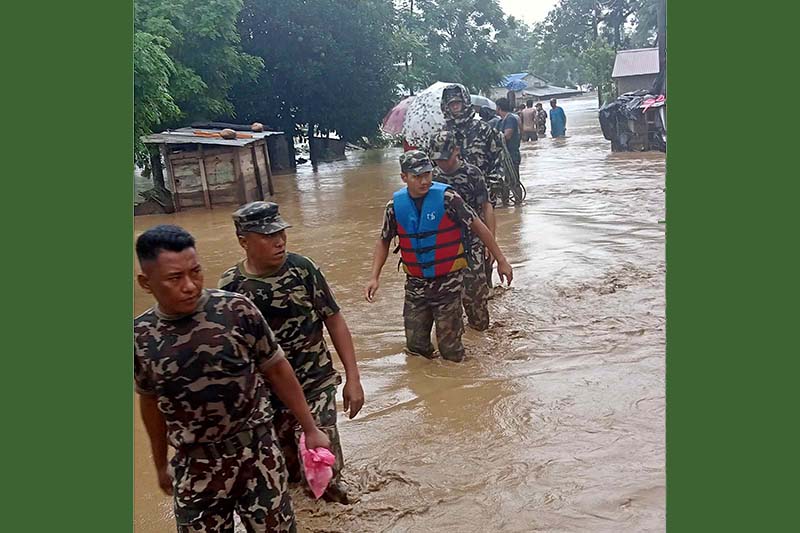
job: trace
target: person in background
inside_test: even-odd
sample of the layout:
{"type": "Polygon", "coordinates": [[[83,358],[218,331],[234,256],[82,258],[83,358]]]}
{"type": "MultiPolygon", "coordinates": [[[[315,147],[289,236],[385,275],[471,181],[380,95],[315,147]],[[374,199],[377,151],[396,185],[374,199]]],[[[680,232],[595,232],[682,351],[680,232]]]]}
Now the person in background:
{"type": "Polygon", "coordinates": [[[566,131],[566,121],[567,121],[565,113],[563,109],[557,105],[557,100],[554,98],[550,100],[551,109],[549,114],[550,116],[550,120],[551,136],[554,138],[561,137],[565,137],[566,131]]]}
{"type": "Polygon", "coordinates": [[[521,160],[520,147],[520,137],[519,118],[514,114],[510,112],[510,107],[508,101],[505,97],[501,97],[496,102],[499,114],[501,118],[499,125],[499,129],[505,139],[506,145],[517,173],[519,176],[519,168],[521,160]]]}
{"type": "Polygon", "coordinates": [[[536,118],[536,125],[537,135],[540,137],[544,137],[546,133],[547,112],[543,109],[541,101],[535,104],[536,118]]]}
{"type": "Polygon", "coordinates": [[[527,107],[524,107],[519,114],[522,125],[522,134],[521,139],[524,143],[533,140],[538,140],[536,121],[536,117],[537,113],[533,106],[533,100],[527,100],[527,107]]]}

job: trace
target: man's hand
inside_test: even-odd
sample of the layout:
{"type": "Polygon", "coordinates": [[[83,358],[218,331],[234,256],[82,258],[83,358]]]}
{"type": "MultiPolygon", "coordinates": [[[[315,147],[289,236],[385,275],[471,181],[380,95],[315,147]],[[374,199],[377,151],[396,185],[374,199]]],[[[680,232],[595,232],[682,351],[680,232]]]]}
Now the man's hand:
{"type": "Polygon", "coordinates": [[[317,448],[325,448],[330,450],[331,444],[328,436],[317,427],[315,427],[310,431],[305,433],[305,440],[306,448],[310,450],[317,448]]]}
{"type": "Polygon", "coordinates": [[[365,297],[368,302],[372,303],[378,290],[379,286],[379,280],[373,277],[369,282],[365,288],[365,297]]]}
{"type": "Polygon", "coordinates": [[[508,285],[510,286],[513,278],[513,270],[511,266],[507,261],[504,260],[497,263],[497,271],[500,278],[501,284],[504,278],[506,279],[508,285]]]}
{"type": "Polygon", "coordinates": [[[353,419],[358,414],[362,407],[364,402],[364,392],[360,380],[347,380],[343,389],[343,405],[345,412],[348,412],[349,419],[353,419]]]}
{"type": "Polygon", "coordinates": [[[157,471],[158,482],[159,486],[164,493],[171,496],[173,493],[173,480],[166,467],[157,471]]]}

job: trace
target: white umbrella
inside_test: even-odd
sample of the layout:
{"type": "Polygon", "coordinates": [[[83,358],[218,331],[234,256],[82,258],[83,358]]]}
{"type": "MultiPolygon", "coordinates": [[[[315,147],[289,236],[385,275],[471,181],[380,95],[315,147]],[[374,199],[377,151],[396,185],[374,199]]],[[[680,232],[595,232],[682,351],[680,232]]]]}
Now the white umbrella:
{"type": "Polygon", "coordinates": [[[493,110],[496,110],[496,106],[495,102],[488,98],[483,96],[473,94],[469,97],[471,97],[471,102],[473,106],[483,107],[487,107],[493,110]]]}
{"type": "Polygon", "coordinates": [[[414,146],[423,147],[429,144],[431,136],[442,129],[445,124],[445,119],[441,109],[441,101],[443,89],[453,83],[445,82],[436,82],[416,95],[408,108],[403,125],[403,136],[410,145],[414,146]]]}

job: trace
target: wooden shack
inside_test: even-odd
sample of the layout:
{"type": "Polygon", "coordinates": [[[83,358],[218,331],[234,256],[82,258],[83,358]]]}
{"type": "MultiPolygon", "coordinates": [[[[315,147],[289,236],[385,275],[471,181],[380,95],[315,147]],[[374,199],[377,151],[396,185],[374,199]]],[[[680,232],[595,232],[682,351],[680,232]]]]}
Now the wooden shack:
{"type": "Polygon", "coordinates": [[[272,136],[280,136],[283,132],[237,132],[237,139],[224,139],[219,136],[220,130],[184,128],[150,135],[143,138],[143,143],[158,146],[163,161],[166,186],[172,194],[176,211],[187,208],[198,207],[212,208],[218,205],[238,205],[263,199],[274,194],[272,175],[267,139],[272,136]]]}

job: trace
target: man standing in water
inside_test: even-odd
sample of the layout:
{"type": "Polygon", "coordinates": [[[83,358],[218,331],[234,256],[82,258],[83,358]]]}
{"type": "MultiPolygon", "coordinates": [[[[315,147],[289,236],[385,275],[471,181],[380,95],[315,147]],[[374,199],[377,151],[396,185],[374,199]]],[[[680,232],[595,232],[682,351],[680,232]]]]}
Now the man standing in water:
{"type": "MultiPolygon", "coordinates": [[[[334,368],[332,356],[323,338],[323,324],[328,331],[345,370],[346,380],[343,390],[343,404],[350,418],[354,418],[363,405],[364,397],[352,339],[348,326],[321,271],[308,257],[286,251],[286,229],[292,226],[283,220],[275,203],[259,201],[244,205],[233,214],[235,231],[247,258],[224,272],[219,282],[219,288],[246,296],[257,306],[273,330],[301,385],[312,414],[320,428],[328,434],[336,460],[333,468],[334,474],[323,496],[328,501],[348,503],[349,497],[341,473],[344,463],[337,425],[336,390],[342,379],[334,368]]],[[[273,399],[278,439],[286,458],[290,482],[302,481],[303,475],[298,449],[300,432],[298,420],[279,399],[273,399]]]]}
{"type": "Polygon", "coordinates": [[[505,199],[509,197],[508,188],[503,177],[502,163],[501,159],[502,147],[501,141],[496,131],[486,122],[475,117],[471,105],[471,97],[465,87],[459,84],[452,84],[445,87],[442,94],[441,107],[446,123],[445,128],[455,132],[463,159],[481,170],[493,196],[505,199]]]}
{"type": "MultiPolygon", "coordinates": [[[[478,168],[461,160],[454,132],[442,129],[432,140],[430,149],[431,159],[437,167],[433,171],[433,181],[449,185],[480,217],[494,236],[496,225],[494,209],[489,199],[487,186],[482,174],[478,168]]],[[[489,325],[489,313],[488,309],[489,287],[487,283],[486,248],[480,239],[471,232],[467,232],[468,267],[463,270],[463,287],[462,302],[470,327],[480,331],[486,330],[489,325]]]]}
{"type": "Polygon", "coordinates": [[[288,488],[285,461],[277,442],[269,398],[271,389],[300,420],[309,447],[331,447],[328,437],[316,427],[300,386],[273,333],[256,307],[241,295],[203,288],[203,275],[192,236],[177,226],[161,225],[142,233],[135,244],[141,270],[137,283],[155,297],[157,304],[134,319],[134,381],[140,400],[141,415],[148,434],[161,490],[173,496],[178,532],[234,531],[233,512],[239,515],[248,532],[293,532],[297,530],[288,488]],[[167,464],[167,445],[175,447],[171,476],[167,464]]]}
{"type": "Polygon", "coordinates": [[[546,130],[547,112],[543,109],[541,101],[535,104],[536,117],[536,121],[537,135],[540,137],[544,137],[546,130]]]}
{"type": "Polygon", "coordinates": [[[557,100],[554,98],[550,100],[551,109],[550,112],[550,119],[551,135],[553,138],[560,137],[565,137],[566,129],[566,116],[564,110],[557,105],[557,100]]]}
{"type": "Polygon", "coordinates": [[[373,302],[379,287],[379,275],[388,257],[390,244],[394,237],[398,236],[402,263],[406,273],[404,319],[407,351],[411,354],[431,358],[435,357],[431,337],[431,330],[435,321],[439,352],[444,359],[459,362],[464,359],[462,305],[463,270],[467,265],[463,231],[470,229],[489,249],[498,262],[498,274],[510,284],[513,276],[512,269],[500,250],[490,231],[474,212],[450,186],[432,181],[433,167],[429,158],[421,151],[409,151],[400,156],[401,178],[407,186],[397,191],[386,206],[381,234],[375,245],[371,277],[365,288],[365,296],[368,302],[373,302]]]}
{"type": "Polygon", "coordinates": [[[533,106],[533,100],[527,100],[527,106],[522,109],[519,114],[522,124],[522,141],[525,142],[533,140],[538,140],[536,124],[536,119],[537,113],[533,106]]]}

